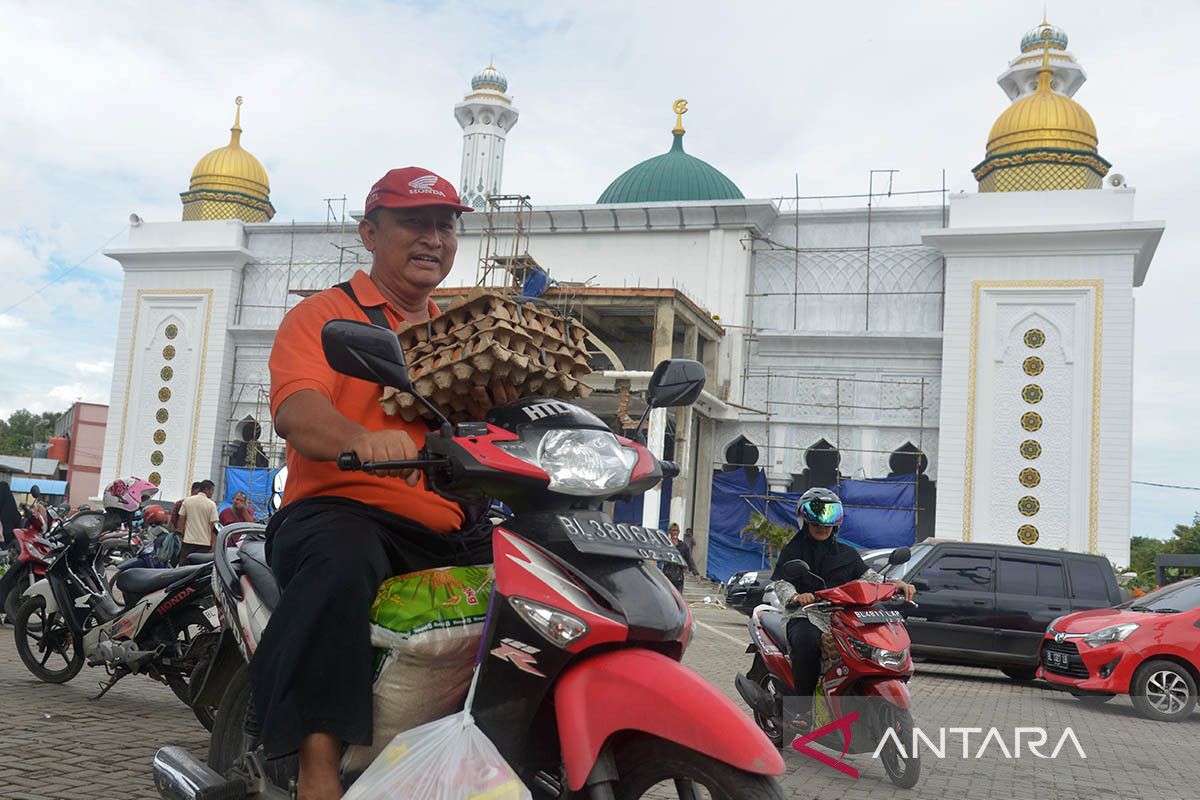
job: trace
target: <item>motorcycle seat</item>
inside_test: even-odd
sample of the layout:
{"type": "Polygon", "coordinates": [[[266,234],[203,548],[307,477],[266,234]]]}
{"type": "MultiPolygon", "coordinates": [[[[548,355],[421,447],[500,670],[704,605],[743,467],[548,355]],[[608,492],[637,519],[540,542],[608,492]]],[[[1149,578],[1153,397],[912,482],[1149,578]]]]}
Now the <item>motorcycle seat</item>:
{"type": "Polygon", "coordinates": [[[239,549],[239,562],[244,575],[248,578],[256,593],[268,610],[274,610],[280,600],[280,591],[273,572],[267,562],[265,554],[265,542],[260,540],[247,541],[239,549]]]}
{"type": "Polygon", "coordinates": [[[788,639],[786,633],[786,624],[782,614],[777,611],[763,611],[758,618],[767,634],[783,653],[789,653],[788,639]]]}
{"type": "Polygon", "coordinates": [[[213,552],[202,552],[198,553],[192,553],[187,556],[185,560],[186,564],[190,566],[210,563],[214,561],[215,555],[213,552]]]}
{"type": "Polygon", "coordinates": [[[141,596],[157,590],[165,588],[179,580],[190,576],[202,569],[204,565],[194,565],[174,569],[132,568],[120,572],[116,579],[115,585],[123,594],[141,596]]]}

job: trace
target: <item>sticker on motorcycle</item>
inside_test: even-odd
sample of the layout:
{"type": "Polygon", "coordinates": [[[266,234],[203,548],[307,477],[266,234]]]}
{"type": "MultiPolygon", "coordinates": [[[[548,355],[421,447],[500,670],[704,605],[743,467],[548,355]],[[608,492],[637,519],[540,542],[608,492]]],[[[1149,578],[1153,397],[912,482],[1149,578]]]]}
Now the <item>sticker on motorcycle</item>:
{"type": "Polygon", "coordinates": [[[501,640],[501,644],[489,652],[494,656],[504,661],[508,661],[520,670],[538,677],[546,677],[544,673],[537,669],[537,664],[535,656],[540,650],[514,639],[505,638],[501,640]]]}

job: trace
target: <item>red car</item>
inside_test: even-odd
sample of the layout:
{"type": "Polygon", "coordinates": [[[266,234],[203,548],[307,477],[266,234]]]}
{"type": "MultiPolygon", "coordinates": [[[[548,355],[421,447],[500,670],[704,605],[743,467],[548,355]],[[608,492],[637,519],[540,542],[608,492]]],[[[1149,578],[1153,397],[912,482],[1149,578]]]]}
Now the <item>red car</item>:
{"type": "Polygon", "coordinates": [[[1069,614],[1052,621],[1042,642],[1038,677],[1066,689],[1082,699],[1103,702],[1118,694],[1129,694],[1137,711],[1149,720],[1176,721],[1187,718],[1197,706],[1197,686],[1200,682],[1200,577],[1174,583],[1149,594],[1108,609],[1098,609],[1069,614]]]}

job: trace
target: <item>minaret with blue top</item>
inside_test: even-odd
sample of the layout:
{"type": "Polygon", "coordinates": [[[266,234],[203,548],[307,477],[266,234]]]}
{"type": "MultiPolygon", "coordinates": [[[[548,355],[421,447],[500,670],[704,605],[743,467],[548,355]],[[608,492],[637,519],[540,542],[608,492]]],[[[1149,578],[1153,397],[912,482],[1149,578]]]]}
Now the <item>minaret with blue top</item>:
{"type": "Polygon", "coordinates": [[[463,202],[477,209],[485,208],[487,197],[500,194],[506,136],[518,120],[519,113],[506,93],[508,86],[506,77],[490,65],[475,75],[471,82],[472,91],[454,109],[455,118],[463,129],[462,175],[459,188],[463,202]]]}

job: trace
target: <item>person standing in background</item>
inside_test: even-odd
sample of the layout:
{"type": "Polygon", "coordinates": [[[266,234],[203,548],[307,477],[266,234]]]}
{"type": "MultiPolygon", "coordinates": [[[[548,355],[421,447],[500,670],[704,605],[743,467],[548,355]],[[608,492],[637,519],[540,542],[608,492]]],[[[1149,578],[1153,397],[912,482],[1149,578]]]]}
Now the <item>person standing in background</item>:
{"type": "Polygon", "coordinates": [[[216,485],[208,479],[198,483],[198,491],[183,501],[179,513],[179,526],[183,533],[183,543],[179,558],[180,563],[185,563],[188,556],[197,552],[211,552],[215,543],[215,532],[213,526],[219,519],[216,505],[211,498],[216,485]]]}
{"type": "Polygon", "coordinates": [[[13,531],[22,524],[22,518],[15,499],[8,484],[0,482],[0,529],[2,533],[3,546],[6,550],[13,540],[13,531]]]}
{"type": "Polygon", "coordinates": [[[677,546],[682,556],[683,555],[688,567],[699,582],[701,575],[693,559],[695,546],[695,538],[692,528],[686,528],[681,544],[677,546]]]}
{"type": "MultiPolygon", "coordinates": [[[[179,517],[181,507],[186,498],[182,498],[175,503],[171,511],[170,520],[171,527],[178,532],[182,533],[182,529],[179,517]]],[[[195,495],[199,490],[200,482],[193,482],[190,488],[188,496],[195,495]]]]}

